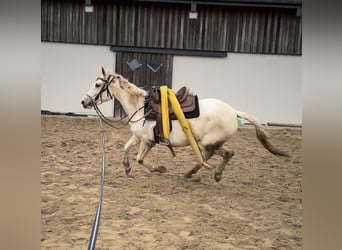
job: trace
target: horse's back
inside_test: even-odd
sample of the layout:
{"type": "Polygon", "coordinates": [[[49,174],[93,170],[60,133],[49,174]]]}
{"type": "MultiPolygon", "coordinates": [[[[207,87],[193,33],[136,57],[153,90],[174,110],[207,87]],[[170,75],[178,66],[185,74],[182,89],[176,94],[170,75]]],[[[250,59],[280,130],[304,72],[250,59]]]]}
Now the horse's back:
{"type": "Polygon", "coordinates": [[[203,118],[206,117],[214,118],[215,120],[217,119],[220,121],[224,122],[228,122],[232,120],[236,120],[237,116],[237,112],[236,111],[233,107],[226,103],[218,99],[210,98],[207,99],[203,99],[199,100],[200,110],[200,114],[203,118]]]}
{"type": "Polygon", "coordinates": [[[191,123],[193,127],[195,134],[199,134],[203,139],[206,135],[211,139],[219,141],[225,141],[229,139],[232,135],[236,133],[238,127],[237,124],[237,113],[235,109],[228,104],[218,99],[211,98],[209,99],[203,99],[199,100],[200,112],[200,116],[197,121],[193,120],[191,123]]]}

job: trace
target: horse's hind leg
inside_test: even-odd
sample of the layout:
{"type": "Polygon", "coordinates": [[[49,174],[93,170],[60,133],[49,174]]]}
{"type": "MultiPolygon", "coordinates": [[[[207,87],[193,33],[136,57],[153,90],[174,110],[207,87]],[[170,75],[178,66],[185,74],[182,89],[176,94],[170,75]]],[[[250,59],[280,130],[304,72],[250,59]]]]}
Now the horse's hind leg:
{"type": "Polygon", "coordinates": [[[191,178],[193,174],[197,173],[198,171],[202,166],[202,164],[196,164],[191,170],[184,174],[184,177],[189,178],[191,178]]]}
{"type": "Polygon", "coordinates": [[[217,183],[218,182],[220,181],[222,177],[222,173],[225,167],[229,160],[233,157],[234,153],[234,151],[230,150],[222,149],[224,148],[220,148],[215,150],[215,154],[221,156],[222,158],[222,160],[220,164],[216,169],[215,172],[214,177],[217,183]]]}
{"type": "MultiPolygon", "coordinates": [[[[193,174],[197,173],[200,170],[202,166],[202,164],[196,164],[192,169],[185,174],[184,173],[184,177],[189,178],[191,178],[193,174]]],[[[204,158],[205,162],[206,161],[214,154],[214,150],[212,150],[209,148],[206,148],[202,149],[202,150],[204,158]]]]}

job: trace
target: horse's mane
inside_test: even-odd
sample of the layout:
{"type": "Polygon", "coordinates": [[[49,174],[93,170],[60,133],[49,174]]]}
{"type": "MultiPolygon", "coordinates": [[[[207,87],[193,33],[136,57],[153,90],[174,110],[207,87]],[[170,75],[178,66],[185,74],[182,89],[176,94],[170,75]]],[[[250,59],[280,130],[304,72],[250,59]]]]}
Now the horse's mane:
{"type": "Polygon", "coordinates": [[[129,94],[133,96],[144,97],[146,96],[147,92],[143,89],[130,82],[125,78],[121,75],[119,74],[115,74],[114,77],[118,79],[119,79],[121,88],[122,88],[129,94]]]}

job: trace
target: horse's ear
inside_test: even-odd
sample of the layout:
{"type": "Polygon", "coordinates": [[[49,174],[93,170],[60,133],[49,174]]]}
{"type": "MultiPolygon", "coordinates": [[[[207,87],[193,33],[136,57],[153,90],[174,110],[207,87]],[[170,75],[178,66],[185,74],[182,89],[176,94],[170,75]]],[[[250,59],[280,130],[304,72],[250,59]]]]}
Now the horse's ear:
{"type": "Polygon", "coordinates": [[[104,74],[105,76],[106,72],[103,66],[101,68],[103,76],[104,74]]]}

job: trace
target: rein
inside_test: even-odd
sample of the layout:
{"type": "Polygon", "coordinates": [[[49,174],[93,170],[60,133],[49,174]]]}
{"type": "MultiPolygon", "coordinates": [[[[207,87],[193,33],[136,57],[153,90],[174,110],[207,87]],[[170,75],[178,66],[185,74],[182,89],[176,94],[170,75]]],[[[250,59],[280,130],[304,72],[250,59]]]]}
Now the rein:
{"type": "Polygon", "coordinates": [[[96,111],[99,117],[104,122],[111,127],[115,128],[116,129],[121,129],[125,127],[131,122],[131,123],[135,123],[138,122],[146,117],[150,112],[147,113],[143,115],[143,116],[136,120],[133,120],[133,118],[136,114],[139,111],[145,107],[143,106],[141,107],[134,112],[123,126],[117,126],[112,123],[115,122],[117,123],[120,122],[128,116],[126,115],[119,120],[117,121],[111,120],[104,116],[103,114],[97,105],[94,99],[88,95],[86,95],[90,98],[94,108],[96,111]]]}

